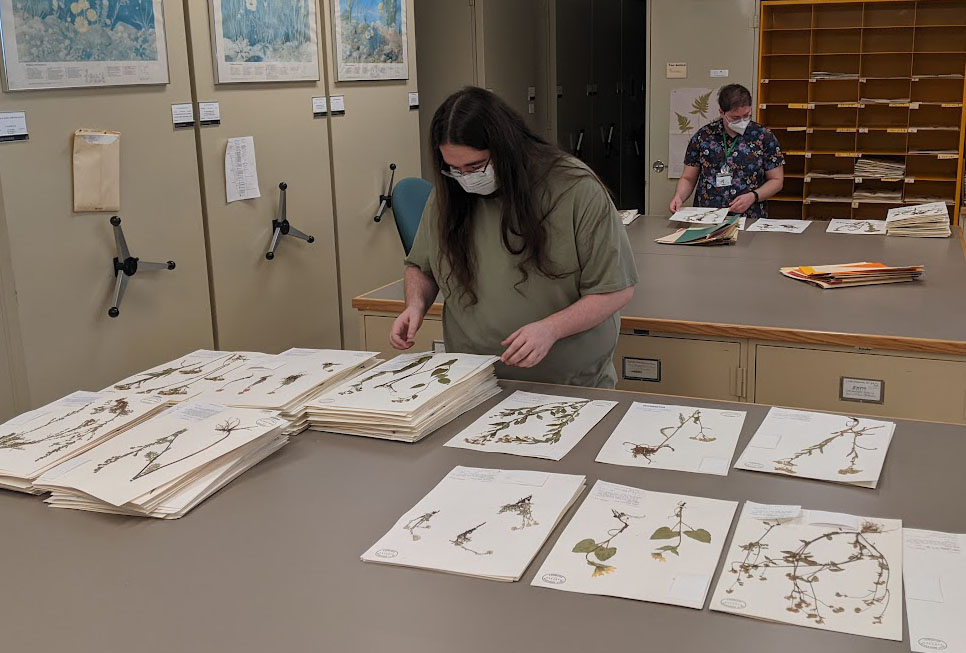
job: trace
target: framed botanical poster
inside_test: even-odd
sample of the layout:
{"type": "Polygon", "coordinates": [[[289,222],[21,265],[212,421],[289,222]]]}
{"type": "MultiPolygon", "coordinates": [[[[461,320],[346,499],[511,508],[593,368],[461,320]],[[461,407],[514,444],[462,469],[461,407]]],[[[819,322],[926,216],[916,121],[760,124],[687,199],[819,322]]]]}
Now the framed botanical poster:
{"type": "Polygon", "coordinates": [[[408,79],[408,49],[407,0],[331,0],[335,38],[335,50],[337,81],[408,79]]]}
{"type": "Polygon", "coordinates": [[[210,0],[213,51],[217,83],[320,80],[316,0],[210,0]]]}
{"type": "Polygon", "coordinates": [[[0,26],[7,91],[20,90],[150,84],[165,84],[169,82],[162,0],[0,0],[0,26]]]}

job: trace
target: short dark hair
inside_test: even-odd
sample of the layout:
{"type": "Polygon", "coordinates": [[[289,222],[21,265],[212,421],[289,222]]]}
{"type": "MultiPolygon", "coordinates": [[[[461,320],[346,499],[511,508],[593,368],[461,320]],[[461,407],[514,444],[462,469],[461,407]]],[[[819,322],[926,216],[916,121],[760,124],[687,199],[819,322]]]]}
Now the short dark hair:
{"type": "Polygon", "coordinates": [[[738,108],[752,105],[752,97],[750,91],[745,87],[739,84],[732,84],[724,86],[720,89],[718,97],[719,108],[723,113],[738,108]]]}

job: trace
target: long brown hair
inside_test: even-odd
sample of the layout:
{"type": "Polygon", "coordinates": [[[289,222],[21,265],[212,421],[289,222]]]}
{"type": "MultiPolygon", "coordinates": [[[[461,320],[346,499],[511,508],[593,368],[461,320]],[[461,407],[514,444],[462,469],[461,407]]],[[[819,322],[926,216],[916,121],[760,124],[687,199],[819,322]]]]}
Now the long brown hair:
{"type": "Polygon", "coordinates": [[[431,124],[430,143],[435,165],[435,181],[441,251],[449,265],[450,273],[464,298],[472,305],[477,301],[475,276],[477,263],[472,242],[474,211],[479,196],[462,190],[457,181],[440,174],[445,164],[439,147],[446,144],[466,146],[478,150],[489,150],[496,175],[502,205],[501,224],[502,244],[512,254],[520,257],[517,266],[522,276],[515,288],[528,280],[531,269],[551,278],[562,278],[576,271],[555,271],[549,258],[549,238],[545,222],[556,199],[549,196],[546,180],[552,169],[563,170],[576,181],[594,174],[533,132],[513,109],[493,93],[477,87],[466,87],[447,98],[437,110],[431,124]]]}

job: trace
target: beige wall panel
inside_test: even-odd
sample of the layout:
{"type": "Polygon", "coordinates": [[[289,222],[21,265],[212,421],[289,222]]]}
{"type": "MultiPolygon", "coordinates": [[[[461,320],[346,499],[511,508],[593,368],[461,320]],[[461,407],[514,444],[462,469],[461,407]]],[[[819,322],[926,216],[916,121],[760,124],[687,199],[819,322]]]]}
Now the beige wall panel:
{"type": "Polygon", "coordinates": [[[614,362],[618,373],[618,388],[625,390],[735,401],[739,399],[737,377],[741,362],[741,347],[739,342],[691,339],[623,334],[619,336],[614,362]],[[644,381],[628,380],[624,378],[624,358],[660,360],[660,381],[644,381]]]}
{"type": "Polygon", "coordinates": [[[4,210],[2,180],[0,180],[0,423],[27,409],[28,399],[25,368],[23,362],[23,350],[19,327],[16,295],[14,286],[7,232],[6,219],[4,210]]]}
{"type": "Polygon", "coordinates": [[[346,348],[355,349],[361,346],[359,316],[351,307],[352,298],[400,278],[403,273],[403,249],[389,210],[380,224],[373,221],[379,205],[379,196],[385,189],[390,163],[397,164],[396,179],[420,176],[419,121],[418,111],[408,109],[408,93],[417,91],[413,0],[407,2],[409,73],[409,80],[337,82],[334,67],[331,0],[323,0],[323,13],[326,23],[326,45],[330,95],[345,96],[346,115],[331,118],[331,129],[343,316],[343,331],[346,348]]]}
{"type": "Polygon", "coordinates": [[[469,3],[450,0],[414,0],[415,34],[419,44],[418,53],[419,89],[420,99],[419,120],[422,176],[431,181],[433,177],[433,161],[429,146],[430,129],[432,118],[437,108],[449,95],[463,87],[475,83],[474,50],[475,44],[474,9],[469,3]]]}
{"type": "MultiPolygon", "coordinates": [[[[190,21],[198,101],[219,101],[222,125],[200,127],[200,149],[204,176],[215,308],[219,346],[224,349],[276,352],[295,346],[338,348],[341,344],[327,119],[312,117],[312,97],[325,95],[324,82],[215,84],[208,1],[191,2],[190,21]],[[226,203],[224,160],[228,138],[252,135],[254,140],[261,198],[226,203]],[[282,237],[273,261],[265,260],[272,232],[270,223],[277,215],[280,182],[287,182],[287,217],[292,226],[316,238],[313,244],[291,237],[282,237]]],[[[320,21],[320,43],[328,36],[320,21]]]]}
{"type": "Polygon", "coordinates": [[[966,361],[958,361],[873,354],[758,345],[756,355],[756,381],[755,402],[759,403],[890,417],[966,424],[966,361]],[[844,401],[839,398],[842,376],[884,381],[884,404],[844,401]]]}
{"type": "MultiPolygon", "coordinates": [[[[755,18],[759,2],[754,0],[650,0],[650,12],[648,21],[649,41],[649,99],[647,111],[648,146],[648,214],[666,214],[678,179],[669,179],[667,170],[656,172],[651,166],[658,159],[669,165],[669,128],[670,94],[672,89],[696,87],[716,88],[731,83],[741,83],[753,91],[755,84],[755,68],[757,56],[755,18]],[[688,63],[687,79],[666,79],[666,64],[670,62],[688,63]],[[710,69],[729,69],[729,78],[710,78],[710,69]]],[[[717,106],[712,106],[712,113],[717,116],[717,106]]]]}
{"type": "MultiPolygon", "coordinates": [[[[365,350],[370,351],[379,351],[381,358],[393,358],[401,352],[391,348],[389,341],[389,336],[395,317],[364,315],[365,339],[365,350]]],[[[411,351],[431,351],[435,342],[443,342],[442,322],[438,319],[426,319],[417,334],[411,351]]]]}
{"type": "Polygon", "coordinates": [[[8,92],[0,93],[0,111],[25,110],[30,131],[29,141],[0,145],[0,173],[4,186],[4,205],[31,404],[40,404],[77,389],[98,389],[121,377],[197,348],[213,346],[195,143],[192,131],[173,131],[170,104],[191,101],[182,9],[180,2],[167,2],[164,7],[171,83],[159,86],[8,92]],[[106,317],[114,279],[111,263],[115,249],[108,213],[72,214],[71,135],[77,127],[121,131],[121,218],[132,254],[146,260],[176,260],[177,270],[139,273],[129,285],[118,319],[106,317]]]}

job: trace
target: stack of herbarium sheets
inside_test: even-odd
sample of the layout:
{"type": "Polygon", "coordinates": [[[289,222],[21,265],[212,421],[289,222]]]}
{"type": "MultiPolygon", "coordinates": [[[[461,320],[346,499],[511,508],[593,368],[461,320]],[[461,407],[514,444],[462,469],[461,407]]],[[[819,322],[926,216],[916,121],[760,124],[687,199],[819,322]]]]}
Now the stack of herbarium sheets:
{"type": "Polygon", "coordinates": [[[276,356],[261,357],[247,365],[218,375],[220,380],[207,383],[207,388],[194,397],[192,401],[223,404],[231,406],[277,410],[291,425],[286,431],[286,435],[295,435],[309,427],[304,408],[312,400],[343,382],[356,376],[377,363],[373,352],[306,349],[291,349],[276,356]]]}
{"type": "Polygon", "coordinates": [[[133,375],[105,389],[109,391],[131,392],[137,395],[147,395],[156,394],[162,397],[170,404],[186,400],[209,389],[219,387],[226,377],[259,361],[271,358],[268,354],[253,352],[234,352],[203,350],[197,350],[184,356],[133,375]]]}
{"type": "Polygon", "coordinates": [[[33,484],[44,472],[141,423],[163,408],[163,400],[155,395],[136,397],[131,394],[76,392],[68,396],[17,417],[0,426],[0,487],[35,494],[43,492],[33,484]]]}
{"type": "Polygon", "coordinates": [[[935,202],[926,204],[890,209],[886,217],[887,235],[892,236],[935,237],[949,237],[951,233],[948,209],[945,202],[935,202]]]}
{"type": "Polygon", "coordinates": [[[496,357],[479,355],[418,353],[402,355],[379,365],[312,401],[306,409],[309,426],[317,430],[413,442],[500,392],[494,372],[496,357]]]}
{"type": "Polygon", "coordinates": [[[361,556],[363,561],[427,569],[508,582],[519,580],[560,519],[577,498],[585,486],[585,477],[532,471],[484,469],[459,466],[455,468],[432,490],[410,510],[401,517],[387,534],[361,556]]]}
{"type": "Polygon", "coordinates": [[[282,433],[288,424],[274,411],[237,408],[187,401],[176,406],[45,473],[35,484],[38,489],[52,492],[47,501],[53,507],[171,519],[180,517],[239,475],[284,445],[289,439],[282,433]]]}

